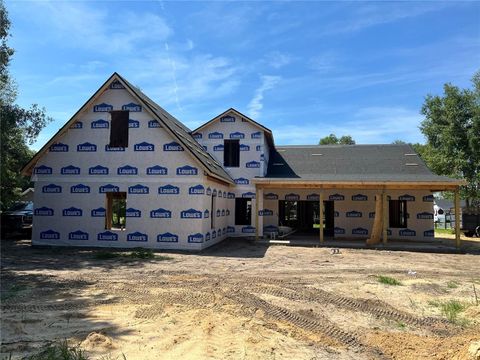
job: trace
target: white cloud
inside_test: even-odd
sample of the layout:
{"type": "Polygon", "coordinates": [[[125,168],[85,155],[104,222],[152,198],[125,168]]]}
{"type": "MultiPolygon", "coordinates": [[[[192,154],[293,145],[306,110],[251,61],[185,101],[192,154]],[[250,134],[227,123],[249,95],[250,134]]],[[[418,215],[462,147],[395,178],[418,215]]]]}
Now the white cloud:
{"type": "Polygon", "coordinates": [[[293,57],[287,54],[279,52],[280,51],[275,51],[266,55],[265,58],[267,64],[275,69],[279,69],[291,63],[293,59],[293,57]]]}
{"type": "Polygon", "coordinates": [[[263,103],[264,93],[269,90],[273,89],[273,88],[282,78],[278,76],[265,75],[261,77],[262,82],[259,88],[256,89],[254,96],[248,105],[249,116],[255,119],[259,119],[261,109],[263,108],[263,103]]]}

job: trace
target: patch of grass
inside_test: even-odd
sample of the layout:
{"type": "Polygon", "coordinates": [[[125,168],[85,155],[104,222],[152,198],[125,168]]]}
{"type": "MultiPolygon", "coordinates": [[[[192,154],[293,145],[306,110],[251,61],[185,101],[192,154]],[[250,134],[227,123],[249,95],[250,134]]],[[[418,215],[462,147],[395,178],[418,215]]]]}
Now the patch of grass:
{"type": "Polygon", "coordinates": [[[43,349],[38,353],[27,358],[29,360],[89,360],[88,356],[84,350],[77,346],[69,347],[67,340],[65,340],[58,343],[51,344],[43,349]]]}
{"type": "Polygon", "coordinates": [[[449,289],[453,289],[458,288],[459,284],[457,282],[453,281],[449,281],[448,283],[447,281],[447,286],[449,289]]]}
{"type": "Polygon", "coordinates": [[[388,285],[399,286],[403,284],[398,280],[394,278],[387,276],[379,275],[377,278],[378,282],[382,283],[383,284],[388,285]]]}
{"type": "Polygon", "coordinates": [[[455,230],[453,229],[437,229],[439,228],[435,229],[434,231],[436,235],[439,234],[439,235],[444,234],[455,234],[455,230]]]}
{"type": "Polygon", "coordinates": [[[406,330],[407,326],[406,324],[400,321],[396,321],[396,326],[401,330],[406,330]]]}
{"type": "Polygon", "coordinates": [[[457,300],[451,300],[447,301],[429,301],[429,305],[431,305],[440,308],[441,313],[452,323],[456,323],[460,325],[465,325],[469,323],[466,319],[459,318],[459,314],[465,310],[468,306],[468,305],[457,300]]]}
{"type": "Polygon", "coordinates": [[[117,259],[119,258],[127,260],[154,260],[159,261],[170,260],[174,258],[168,256],[162,255],[156,255],[151,249],[139,248],[135,248],[129,253],[123,253],[107,251],[99,251],[94,254],[94,259],[100,260],[104,260],[117,259]]]}

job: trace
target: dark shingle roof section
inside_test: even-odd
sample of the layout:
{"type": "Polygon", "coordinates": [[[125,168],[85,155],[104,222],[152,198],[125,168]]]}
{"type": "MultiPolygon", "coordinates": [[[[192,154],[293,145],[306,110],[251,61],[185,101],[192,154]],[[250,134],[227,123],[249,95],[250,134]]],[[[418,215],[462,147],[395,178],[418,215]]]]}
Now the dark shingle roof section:
{"type": "Polygon", "coordinates": [[[436,175],[431,172],[409,144],[393,145],[328,145],[306,146],[279,146],[271,151],[266,178],[328,181],[390,181],[421,182],[448,181],[457,182],[458,180],[436,175]]]}
{"type": "Polygon", "coordinates": [[[188,148],[193,155],[213,174],[229,183],[233,183],[232,179],[219,162],[215,159],[193,138],[189,129],[178,120],[147,96],[139,89],[130,83],[120,75],[116,74],[149,108],[162,122],[168,129],[174,133],[184,147],[188,148]]]}

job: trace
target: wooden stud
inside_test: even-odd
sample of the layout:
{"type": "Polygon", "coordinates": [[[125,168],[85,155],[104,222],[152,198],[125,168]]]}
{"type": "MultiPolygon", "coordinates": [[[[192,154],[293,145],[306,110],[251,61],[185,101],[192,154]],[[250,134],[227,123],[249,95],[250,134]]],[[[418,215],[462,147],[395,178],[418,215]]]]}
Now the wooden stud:
{"type": "Polygon", "coordinates": [[[388,232],[389,212],[388,200],[387,195],[384,191],[382,194],[382,198],[383,214],[382,213],[383,221],[383,244],[387,244],[388,240],[388,236],[387,238],[388,232]]]}
{"type": "Polygon", "coordinates": [[[259,213],[258,215],[259,207],[259,196],[260,194],[259,189],[260,188],[256,187],[255,206],[255,241],[259,242],[259,217],[258,219],[259,213]]]}
{"type": "Polygon", "coordinates": [[[457,249],[460,248],[461,239],[460,238],[460,203],[459,192],[458,188],[456,188],[454,193],[455,197],[454,196],[455,214],[455,242],[457,249]]]}
{"type": "Polygon", "coordinates": [[[319,222],[320,228],[319,230],[320,244],[323,244],[324,242],[324,238],[323,219],[324,214],[323,205],[323,199],[324,195],[322,190],[319,195],[319,222]]]}

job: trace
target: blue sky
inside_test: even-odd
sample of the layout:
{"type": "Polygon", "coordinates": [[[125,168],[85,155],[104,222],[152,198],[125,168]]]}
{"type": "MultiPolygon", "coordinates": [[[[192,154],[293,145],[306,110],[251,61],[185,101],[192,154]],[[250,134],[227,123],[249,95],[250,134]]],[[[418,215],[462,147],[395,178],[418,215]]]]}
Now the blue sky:
{"type": "Polygon", "coordinates": [[[419,112],[426,94],[440,94],[445,81],[467,88],[474,72],[480,69],[480,3],[476,2],[203,2],[158,1],[115,2],[5,1],[12,24],[10,44],[16,51],[10,70],[19,87],[18,104],[25,106],[35,102],[45,107],[54,120],[42,133],[33,148],[38,149],[61,127],[113,72],[117,71],[192,129],[209,120],[229,107],[233,107],[272,129],[277,144],[315,144],[322,137],[334,132],[338,136],[349,134],[359,143],[389,143],[396,139],[412,142],[424,142],[418,126],[422,118],[419,112]]]}

